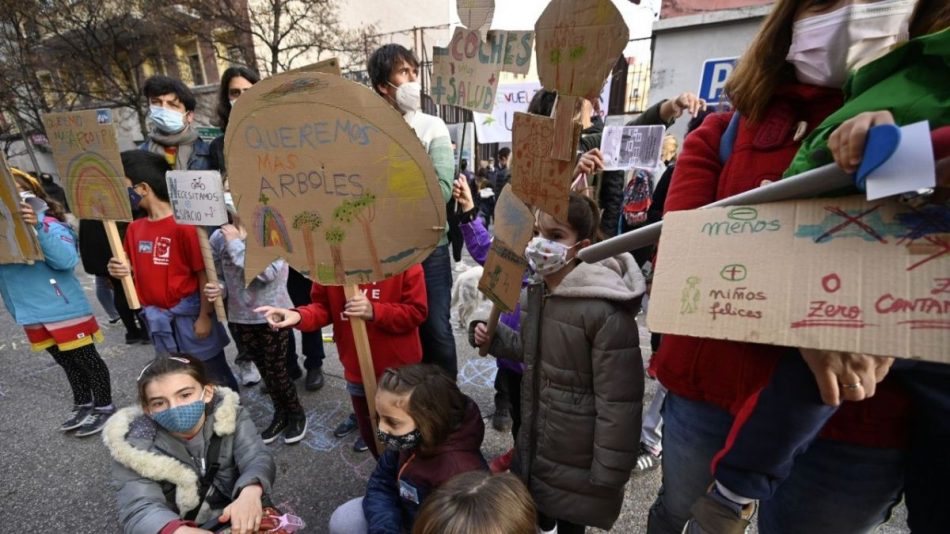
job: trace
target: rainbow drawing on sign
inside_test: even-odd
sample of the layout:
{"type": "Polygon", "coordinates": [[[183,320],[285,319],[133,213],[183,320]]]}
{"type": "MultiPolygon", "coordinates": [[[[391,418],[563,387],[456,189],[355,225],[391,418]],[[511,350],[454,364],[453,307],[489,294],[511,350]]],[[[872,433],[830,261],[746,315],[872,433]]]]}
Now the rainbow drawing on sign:
{"type": "Polygon", "coordinates": [[[71,160],[67,168],[67,184],[75,211],[83,218],[108,219],[124,220],[128,218],[129,202],[125,189],[117,186],[116,179],[124,176],[124,172],[115,169],[108,161],[93,153],[84,153],[71,160]]]}
{"type": "Polygon", "coordinates": [[[264,247],[276,247],[283,248],[288,254],[293,252],[292,242],[285,222],[282,215],[275,209],[265,204],[259,206],[255,213],[255,222],[254,227],[259,244],[264,247]]]}

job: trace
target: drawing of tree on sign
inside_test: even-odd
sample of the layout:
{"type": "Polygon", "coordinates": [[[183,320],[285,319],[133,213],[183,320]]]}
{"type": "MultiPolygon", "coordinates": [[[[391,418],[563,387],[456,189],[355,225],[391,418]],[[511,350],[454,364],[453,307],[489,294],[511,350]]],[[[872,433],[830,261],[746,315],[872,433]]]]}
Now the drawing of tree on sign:
{"type": "Polygon", "coordinates": [[[334,212],[333,218],[337,223],[349,224],[354,220],[358,221],[362,227],[371,259],[374,276],[378,279],[384,278],[382,267],[375,242],[372,233],[372,224],[376,216],[376,196],[369,191],[355,199],[344,201],[334,212]]]}
{"type": "Polygon", "coordinates": [[[316,270],[316,264],[313,246],[313,232],[321,227],[323,223],[322,219],[318,213],[313,211],[304,211],[295,216],[292,224],[293,228],[302,232],[304,241],[308,265],[311,274],[315,276],[316,270]]]}
{"type": "Polygon", "coordinates": [[[346,235],[342,229],[334,226],[327,229],[324,236],[326,241],[330,247],[333,267],[333,278],[337,284],[342,285],[346,284],[346,275],[344,269],[342,258],[342,252],[341,247],[346,235]]]}

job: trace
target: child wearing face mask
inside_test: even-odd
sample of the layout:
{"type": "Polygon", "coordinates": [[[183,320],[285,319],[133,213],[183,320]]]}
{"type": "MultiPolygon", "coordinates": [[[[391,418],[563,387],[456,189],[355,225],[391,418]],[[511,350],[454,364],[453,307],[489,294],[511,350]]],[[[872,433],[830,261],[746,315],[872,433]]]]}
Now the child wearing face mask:
{"type": "Polygon", "coordinates": [[[0,264],[0,294],[7,309],[17,324],[22,326],[34,352],[46,350],[64,370],[73,396],[73,407],[68,419],[59,427],[62,432],[76,431],[76,436],[83,437],[98,433],[113,412],[109,369],[97,351],[95,343],[104,339],[74,269],[79,260],[75,234],[66,223],[62,206],[48,197],[38,182],[27,174],[14,170],[13,176],[21,199],[20,212],[2,214],[8,230],[13,228],[10,219],[19,215],[36,237],[45,259],[29,264],[0,264]]]}
{"type": "Polygon", "coordinates": [[[329,524],[330,534],[400,534],[411,531],[420,507],[431,492],[456,475],[467,472],[488,469],[480,450],[484,435],[484,424],[477,404],[461,392],[455,382],[443,370],[433,365],[418,364],[387,370],[381,377],[376,398],[378,422],[378,438],[386,447],[368,483],[365,496],[345,503],[334,511],[329,524]]]}
{"type": "Polygon", "coordinates": [[[578,251],[598,240],[599,210],[591,198],[571,192],[566,221],[559,221],[544,212],[537,215],[536,235],[525,251],[530,267],[540,278],[529,285],[521,307],[522,313],[520,333],[500,323],[494,337],[489,340],[484,323],[475,327],[474,339],[478,347],[488,344],[490,355],[526,363],[521,396],[522,424],[516,443],[516,456],[512,471],[520,474],[536,502],[542,532],[584,533],[586,525],[609,530],[620,513],[626,484],[637,459],[644,383],[638,331],[635,318],[646,286],[640,269],[628,253],[593,264],[581,263],[576,257],[578,251]]]}
{"type": "MultiPolygon", "coordinates": [[[[756,501],[770,499],[789,475],[795,461],[815,440],[816,436],[844,401],[862,401],[875,395],[878,385],[887,375],[902,383],[914,404],[904,490],[908,514],[908,523],[914,532],[943,532],[950,518],[946,505],[950,497],[945,482],[950,473],[950,462],[945,458],[950,442],[950,365],[800,349],[802,354],[789,355],[780,361],[768,385],[742,407],[744,417],[733,424],[728,445],[717,454],[712,465],[715,486],[691,508],[694,516],[684,532],[688,534],[731,532],[723,529],[728,523],[737,532],[748,525],[740,510],[754,510],[756,501]]],[[[945,82],[950,78],[950,6],[938,7],[925,0],[919,3],[910,35],[921,35],[856,71],[848,81],[845,105],[819,125],[803,144],[786,174],[793,175],[835,161],[847,172],[854,172],[864,156],[864,143],[869,129],[876,124],[909,124],[928,119],[932,132],[935,160],[950,162],[950,89],[945,82]]],[[[935,205],[918,208],[924,213],[938,214],[947,207],[935,205]]],[[[827,20],[844,9],[815,19],[827,20]]]]}
{"type": "Polygon", "coordinates": [[[233,534],[257,533],[264,513],[261,499],[270,494],[276,473],[274,461],[246,410],[241,406],[238,394],[229,389],[212,385],[200,360],[185,355],[175,354],[156,358],[143,369],[137,381],[139,405],[122,409],[109,421],[103,433],[103,440],[113,459],[112,470],[113,485],[116,489],[120,524],[125,534],[196,534],[209,532],[196,527],[218,516],[221,523],[229,521],[233,534]]]}

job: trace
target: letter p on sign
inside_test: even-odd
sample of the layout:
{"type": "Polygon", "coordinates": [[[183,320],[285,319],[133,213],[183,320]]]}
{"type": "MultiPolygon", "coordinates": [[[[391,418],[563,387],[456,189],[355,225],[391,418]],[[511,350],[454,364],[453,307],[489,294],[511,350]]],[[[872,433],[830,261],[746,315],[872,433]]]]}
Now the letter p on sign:
{"type": "Polygon", "coordinates": [[[704,99],[709,104],[718,104],[724,100],[723,93],[725,83],[735,66],[737,58],[719,58],[704,61],[698,96],[704,99]]]}

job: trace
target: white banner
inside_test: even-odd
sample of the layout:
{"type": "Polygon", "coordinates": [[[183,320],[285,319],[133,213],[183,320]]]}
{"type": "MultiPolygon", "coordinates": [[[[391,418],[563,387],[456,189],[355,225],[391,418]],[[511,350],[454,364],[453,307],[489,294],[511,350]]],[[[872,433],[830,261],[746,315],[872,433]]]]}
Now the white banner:
{"type": "MultiPolygon", "coordinates": [[[[511,131],[514,112],[526,112],[529,104],[536,93],[542,88],[539,81],[528,82],[498,85],[496,102],[491,114],[473,113],[478,141],[480,144],[499,143],[511,143],[511,131]]],[[[601,93],[600,100],[601,115],[605,118],[609,105],[611,79],[608,79],[601,93]]]]}

